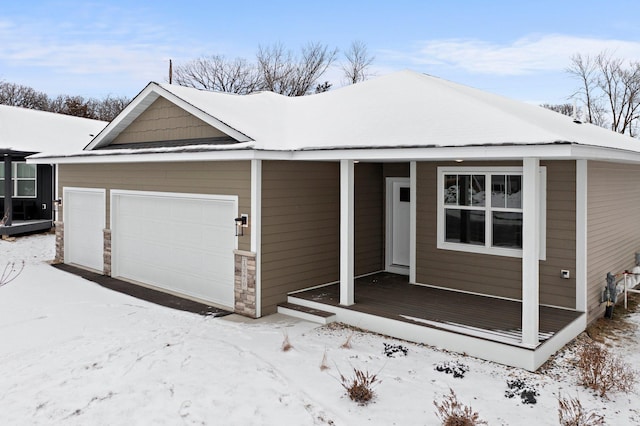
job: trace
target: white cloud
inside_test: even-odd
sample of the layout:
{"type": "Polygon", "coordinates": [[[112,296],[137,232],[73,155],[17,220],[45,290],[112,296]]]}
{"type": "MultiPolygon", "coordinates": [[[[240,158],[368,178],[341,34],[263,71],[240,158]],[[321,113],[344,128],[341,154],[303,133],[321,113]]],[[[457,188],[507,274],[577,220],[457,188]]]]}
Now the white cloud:
{"type": "Polygon", "coordinates": [[[527,36],[508,43],[498,43],[472,39],[453,39],[431,40],[420,42],[415,50],[410,52],[384,52],[385,57],[394,61],[407,60],[415,64],[452,67],[472,73],[503,75],[521,75],[544,71],[562,71],[568,66],[572,55],[577,53],[594,55],[604,50],[610,51],[617,57],[640,61],[640,42],[609,39],[603,39],[556,34],[527,36]]]}
{"type": "Polygon", "coordinates": [[[168,68],[168,59],[185,60],[198,56],[208,45],[185,38],[170,25],[161,26],[145,20],[142,12],[118,10],[106,7],[102,10],[93,10],[90,16],[83,10],[65,20],[39,16],[37,20],[18,17],[5,17],[0,20],[0,79],[27,85],[51,93],[75,93],[75,87],[91,87],[96,94],[121,92],[125,87],[128,95],[134,94],[150,81],[164,81],[168,68]]]}

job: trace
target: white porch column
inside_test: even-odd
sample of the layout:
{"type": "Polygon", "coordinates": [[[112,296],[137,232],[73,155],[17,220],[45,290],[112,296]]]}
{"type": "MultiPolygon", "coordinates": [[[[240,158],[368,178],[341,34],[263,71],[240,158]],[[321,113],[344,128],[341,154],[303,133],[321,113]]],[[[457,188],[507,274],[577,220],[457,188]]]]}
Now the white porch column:
{"type": "Polygon", "coordinates": [[[576,271],[575,275],[576,285],[576,310],[583,312],[587,312],[587,200],[588,178],[587,169],[587,160],[576,160],[576,271]]]}
{"type": "Polygon", "coordinates": [[[522,343],[527,346],[534,347],[538,345],[539,321],[539,199],[539,158],[524,158],[523,163],[522,206],[523,210],[522,253],[522,343]]]}
{"type": "Polygon", "coordinates": [[[350,160],[341,160],[340,163],[340,304],[347,306],[354,304],[354,161],[350,160]]]}
{"type": "Polygon", "coordinates": [[[250,226],[251,241],[250,251],[256,254],[255,287],[255,305],[256,309],[255,316],[261,318],[261,232],[262,234],[261,221],[262,179],[262,160],[253,159],[251,162],[251,211],[249,220],[250,226]]]}
{"type": "Polygon", "coordinates": [[[410,248],[409,283],[416,283],[416,246],[417,242],[416,235],[417,213],[417,165],[416,161],[411,161],[410,164],[410,248]]]}

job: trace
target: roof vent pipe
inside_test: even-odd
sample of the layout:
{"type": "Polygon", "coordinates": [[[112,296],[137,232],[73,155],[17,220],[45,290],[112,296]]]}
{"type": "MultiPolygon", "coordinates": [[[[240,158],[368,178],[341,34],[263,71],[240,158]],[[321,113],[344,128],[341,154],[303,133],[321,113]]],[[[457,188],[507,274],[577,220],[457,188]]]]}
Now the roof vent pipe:
{"type": "Polygon", "coordinates": [[[578,119],[578,115],[577,104],[576,100],[574,98],[573,107],[573,122],[577,124],[581,124],[582,122],[578,119]]]}

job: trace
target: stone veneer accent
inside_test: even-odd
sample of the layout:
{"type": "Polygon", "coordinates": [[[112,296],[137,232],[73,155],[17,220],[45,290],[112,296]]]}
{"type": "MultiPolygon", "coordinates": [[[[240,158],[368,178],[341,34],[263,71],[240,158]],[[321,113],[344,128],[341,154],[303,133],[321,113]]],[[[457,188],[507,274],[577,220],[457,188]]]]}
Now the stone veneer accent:
{"type": "Polygon", "coordinates": [[[103,232],[104,237],[103,238],[103,274],[106,276],[111,276],[111,229],[104,229],[103,232]]]}
{"type": "Polygon", "coordinates": [[[54,263],[64,263],[64,223],[60,221],[54,221],[55,231],[55,254],[54,263]]]}
{"type": "Polygon", "coordinates": [[[234,250],[234,258],[235,270],[234,287],[235,301],[234,312],[252,318],[256,318],[256,253],[239,250],[234,250]]]}

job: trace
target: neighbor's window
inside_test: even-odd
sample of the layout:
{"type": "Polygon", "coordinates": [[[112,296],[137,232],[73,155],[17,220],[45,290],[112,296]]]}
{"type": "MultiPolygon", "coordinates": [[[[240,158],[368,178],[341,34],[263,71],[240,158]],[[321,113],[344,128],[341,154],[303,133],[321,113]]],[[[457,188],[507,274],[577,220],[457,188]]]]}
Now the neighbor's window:
{"type": "MultiPolygon", "coordinates": [[[[439,168],[439,180],[442,190],[438,205],[439,211],[439,220],[438,247],[456,250],[511,256],[521,256],[522,242],[522,170],[518,167],[486,169],[459,168],[439,168]]],[[[541,224],[544,224],[544,213],[541,207],[541,224]]],[[[541,249],[542,259],[545,254],[541,249]]]]}
{"type": "MultiPolygon", "coordinates": [[[[37,172],[37,166],[34,164],[29,164],[22,162],[14,162],[12,165],[12,179],[13,195],[14,197],[35,198],[37,194],[36,190],[37,172]]],[[[5,181],[4,176],[4,163],[0,163],[0,196],[4,196],[4,185],[5,181]]]]}
{"type": "Polygon", "coordinates": [[[29,164],[21,162],[15,163],[14,176],[15,185],[14,190],[15,197],[36,197],[36,164],[29,164]]]}

